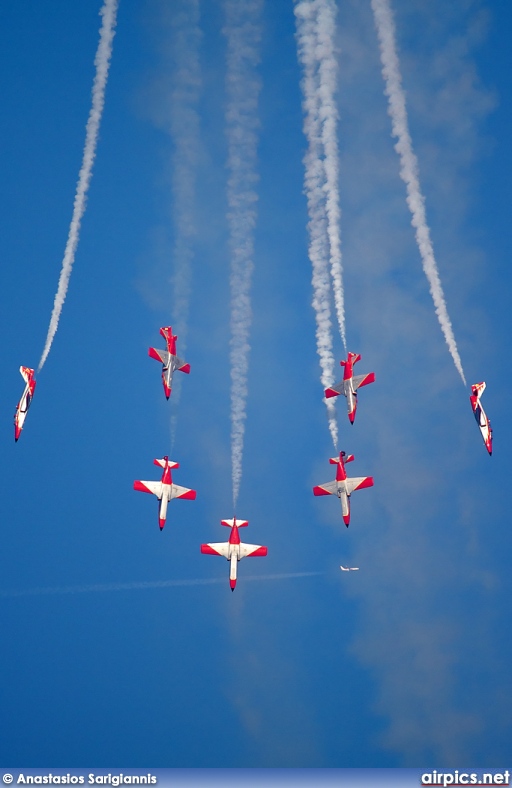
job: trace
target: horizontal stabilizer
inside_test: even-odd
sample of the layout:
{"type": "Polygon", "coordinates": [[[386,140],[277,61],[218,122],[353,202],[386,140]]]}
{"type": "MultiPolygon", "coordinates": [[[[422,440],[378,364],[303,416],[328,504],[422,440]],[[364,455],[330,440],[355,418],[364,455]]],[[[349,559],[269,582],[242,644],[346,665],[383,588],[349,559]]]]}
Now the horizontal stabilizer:
{"type": "Polygon", "coordinates": [[[231,519],[221,520],[221,525],[227,526],[228,527],[232,527],[236,524],[237,527],[247,527],[248,525],[248,521],[246,520],[239,520],[235,518],[231,519]]]}
{"type": "Polygon", "coordinates": [[[165,468],[166,462],[168,462],[168,467],[171,468],[177,468],[179,467],[179,463],[171,461],[168,461],[165,457],[162,459],[156,459],[154,460],[154,464],[159,466],[163,468],[165,468]]]}
{"type": "MultiPolygon", "coordinates": [[[[344,463],[347,463],[353,461],[356,457],[352,454],[346,456],[342,458],[344,463]]],[[[337,464],[341,461],[339,457],[337,458],[330,458],[329,460],[330,464],[337,464]]]]}

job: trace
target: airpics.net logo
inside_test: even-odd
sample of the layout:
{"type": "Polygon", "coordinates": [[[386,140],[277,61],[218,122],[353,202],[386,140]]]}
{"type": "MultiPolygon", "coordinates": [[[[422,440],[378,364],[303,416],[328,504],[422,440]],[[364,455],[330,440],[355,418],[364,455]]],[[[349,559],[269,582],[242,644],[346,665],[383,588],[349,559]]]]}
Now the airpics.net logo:
{"type": "Polygon", "coordinates": [[[439,772],[435,771],[422,774],[421,781],[421,786],[443,786],[443,788],[458,786],[473,786],[477,785],[494,786],[508,786],[510,783],[510,771],[507,770],[503,772],[461,772],[457,771],[451,772],[439,772]]]}

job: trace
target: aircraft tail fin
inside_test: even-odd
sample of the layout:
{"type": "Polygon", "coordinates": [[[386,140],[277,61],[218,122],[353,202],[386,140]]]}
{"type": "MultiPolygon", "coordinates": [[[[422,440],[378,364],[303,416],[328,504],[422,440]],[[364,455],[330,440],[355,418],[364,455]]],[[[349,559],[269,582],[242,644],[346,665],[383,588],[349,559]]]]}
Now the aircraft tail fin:
{"type": "Polygon", "coordinates": [[[479,399],[481,396],[486,387],[486,383],[484,382],[480,382],[482,383],[473,384],[471,387],[473,395],[477,397],[479,399]]]}
{"type": "Polygon", "coordinates": [[[28,368],[29,367],[20,366],[19,371],[26,383],[27,383],[33,378],[34,374],[34,369],[28,368]]]}

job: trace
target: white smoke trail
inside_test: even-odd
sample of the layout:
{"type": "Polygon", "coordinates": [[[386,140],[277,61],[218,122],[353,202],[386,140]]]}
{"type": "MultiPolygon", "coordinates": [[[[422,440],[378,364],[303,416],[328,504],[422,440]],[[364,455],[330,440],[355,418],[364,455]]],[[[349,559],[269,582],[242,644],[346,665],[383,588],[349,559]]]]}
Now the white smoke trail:
{"type": "MultiPolygon", "coordinates": [[[[200,148],[200,127],[198,107],[202,83],[199,50],[202,35],[199,25],[199,0],[183,0],[174,4],[170,48],[172,60],[173,86],[171,93],[170,119],[169,130],[174,146],[172,161],[172,192],[174,231],[174,242],[173,255],[174,269],[172,277],[173,294],[172,321],[173,330],[179,335],[179,355],[186,359],[186,343],[188,328],[191,288],[191,271],[194,252],[193,247],[196,235],[195,204],[198,152],[200,148]]],[[[177,374],[173,380],[173,395],[171,399],[171,452],[176,438],[177,422],[177,411],[181,396],[182,376],[177,374]]]]}
{"type": "Polygon", "coordinates": [[[100,12],[102,19],[99,43],[94,62],[96,69],[92,91],[92,104],[86,127],[86,137],[81,167],[75,196],[73,213],[64,254],[60,276],[46,341],[37,371],[41,371],[48,355],[57,330],[61,313],[66,296],[79,238],[80,226],[86,207],[87,193],[89,188],[96,151],[99,128],[103,110],[106,84],[109,70],[116,20],[118,0],[106,0],[100,12]]]}
{"type": "MultiPolygon", "coordinates": [[[[331,287],[329,278],[328,263],[329,251],[324,187],[325,176],[322,158],[323,150],[321,124],[319,87],[317,74],[318,62],[316,51],[316,18],[317,3],[307,0],[296,4],[295,9],[297,30],[296,35],[299,60],[304,72],[302,81],[304,120],[304,132],[309,146],[304,158],[305,174],[305,192],[307,197],[309,221],[308,226],[310,239],[308,252],[312,266],[313,304],[317,327],[316,331],[317,351],[320,358],[321,374],[321,382],[324,389],[334,384],[334,368],[333,343],[331,327],[330,300],[331,287]]],[[[331,400],[326,400],[329,428],[335,449],[337,448],[338,434],[334,406],[331,400]]]]}
{"type": "Polygon", "coordinates": [[[397,140],[395,148],[400,158],[400,176],[406,185],[407,203],[412,216],[411,224],[415,229],[415,235],[422,261],[423,268],[428,280],[435,309],[440,325],[454,363],[465,385],[466,381],[446,305],[426,218],[425,199],[420,189],[418,160],[413,150],[409,129],[405,98],[396,48],[396,31],[390,6],[388,0],[371,0],[371,4],[381,52],[382,72],[385,83],[385,93],[388,98],[388,112],[392,121],[392,134],[397,140]]]}
{"type": "Polygon", "coordinates": [[[335,97],[337,86],[337,61],[334,50],[334,40],[337,8],[334,0],[322,0],[318,7],[316,26],[316,56],[318,60],[318,80],[319,110],[322,127],[321,132],[324,156],[325,186],[325,198],[329,244],[331,273],[333,284],[334,299],[339,329],[345,350],[347,352],[342,261],[340,231],[341,212],[339,202],[339,158],[337,128],[338,120],[338,111],[335,97]]]}
{"type": "Polygon", "coordinates": [[[228,177],[227,192],[231,261],[231,338],[230,342],[231,380],[231,436],[233,503],[236,506],[241,481],[243,448],[246,414],[248,360],[251,317],[250,288],[252,279],[257,195],[255,188],[258,178],[256,170],[258,135],[258,100],[261,84],[256,69],[260,59],[260,44],[261,34],[260,17],[263,4],[262,0],[224,0],[226,23],[223,31],[227,39],[227,64],[226,87],[227,94],[226,129],[228,144],[228,177]]]}
{"type": "MultiPolygon", "coordinates": [[[[42,596],[121,591],[142,590],[161,588],[196,586],[226,583],[226,577],[220,578],[170,580],[156,581],[144,581],[128,583],[114,583],[53,587],[40,587],[26,589],[0,590],[0,598],[15,598],[29,596],[42,596]]],[[[312,572],[297,572],[249,576],[243,576],[243,582],[275,580],[299,578],[322,575],[322,572],[314,571],[312,572]]]]}

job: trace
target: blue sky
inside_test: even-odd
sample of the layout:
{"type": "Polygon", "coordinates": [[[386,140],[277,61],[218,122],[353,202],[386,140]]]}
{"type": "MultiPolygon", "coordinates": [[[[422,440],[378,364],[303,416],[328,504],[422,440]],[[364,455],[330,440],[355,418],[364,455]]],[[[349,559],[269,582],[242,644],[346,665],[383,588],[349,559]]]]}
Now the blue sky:
{"type": "Polygon", "coordinates": [[[302,159],[305,149],[292,2],[267,2],[262,15],[260,121],[249,387],[242,481],[237,515],[251,521],[245,539],[269,546],[268,558],[240,563],[237,591],[229,593],[227,562],[199,554],[199,543],[227,538],[219,520],[232,516],[229,379],[229,261],[226,184],[224,11],[221,1],[200,2],[200,75],[189,317],[180,338],[193,371],[182,382],[180,404],[165,402],[157,364],[146,356],[162,325],[174,324],[172,276],[180,201],[174,193],[176,130],[172,125],[177,61],[173,25],[183,5],[122,0],[93,178],[71,283],[58,331],[20,441],[13,444],[12,414],[23,387],[18,365],[36,366],[43,348],[67,234],[83,147],[99,24],[99,4],[55,2],[4,5],[0,11],[3,101],[1,174],[2,256],[2,358],[0,446],[4,491],[1,499],[0,604],[4,642],[0,657],[1,763],[23,765],[157,767],[359,767],[503,765],[510,751],[510,530],[508,526],[510,337],[510,135],[509,6],[504,2],[395,0],[397,32],[410,123],[441,278],[468,382],[487,381],[484,403],[494,425],[495,453],[488,457],[436,320],[410,222],[391,134],[369,1],[340,0],[338,13],[340,192],[348,345],[363,356],[360,372],[376,371],[376,383],[362,391],[354,427],[338,402],[340,445],[357,457],[350,471],[375,477],[375,488],[353,495],[351,526],[344,529],[337,500],[313,497],[311,487],[332,478],[331,453],[316,352],[302,159]],[[172,413],[178,418],[172,458],[181,464],[174,481],[197,490],[196,502],[173,501],[163,534],[158,531],[156,501],[132,491],[133,479],[158,478],[152,460],[170,451],[172,413]],[[218,583],[113,591],[11,596],[7,593],[42,588],[219,578],[218,583]],[[244,576],[317,571],[314,577],[244,581],[244,576]],[[361,566],[359,573],[340,574],[340,562],[361,566]]]}

